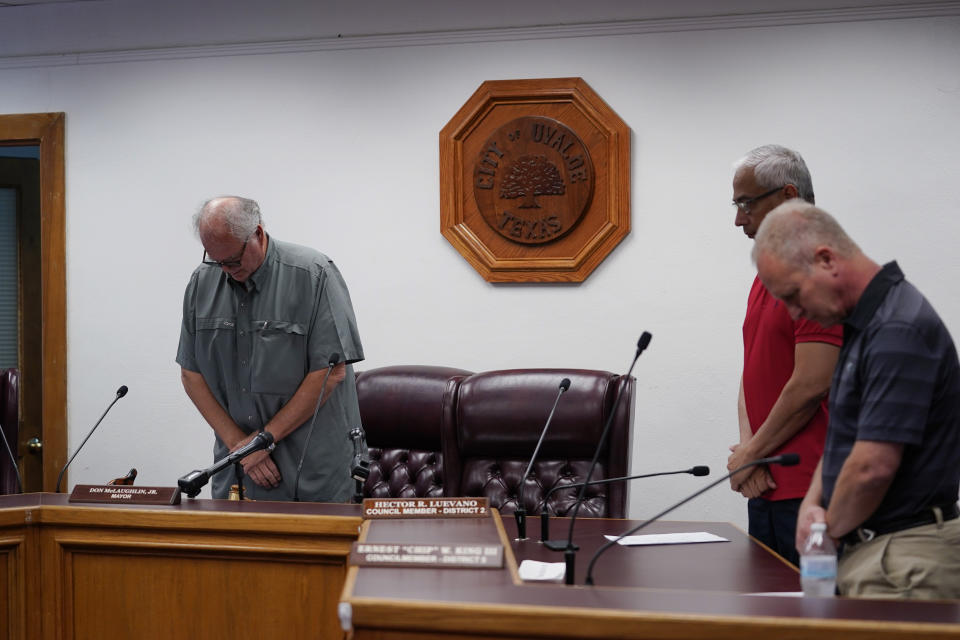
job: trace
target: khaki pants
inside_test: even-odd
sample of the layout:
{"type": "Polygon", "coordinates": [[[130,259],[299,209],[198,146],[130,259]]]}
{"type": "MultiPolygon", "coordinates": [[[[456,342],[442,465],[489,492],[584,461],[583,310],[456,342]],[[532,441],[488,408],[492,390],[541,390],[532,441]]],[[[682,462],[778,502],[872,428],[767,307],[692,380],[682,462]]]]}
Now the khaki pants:
{"type": "Polygon", "coordinates": [[[952,599],[960,598],[960,518],[949,521],[920,526],[876,537],[872,540],[845,548],[839,559],[837,584],[841,595],[848,596],[901,598],[952,599]]]}

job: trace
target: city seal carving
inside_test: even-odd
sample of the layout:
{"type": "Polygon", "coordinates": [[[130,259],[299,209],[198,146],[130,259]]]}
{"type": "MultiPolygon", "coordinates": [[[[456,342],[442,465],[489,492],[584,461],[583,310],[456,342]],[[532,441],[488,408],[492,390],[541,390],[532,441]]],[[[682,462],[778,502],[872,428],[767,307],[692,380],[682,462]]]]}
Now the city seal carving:
{"type": "Polygon", "coordinates": [[[486,141],[475,161],[473,186],[476,204],[485,221],[494,231],[508,240],[526,245],[546,244],[561,238],[575,228],[589,208],[594,189],[595,175],[588,149],[572,130],[557,120],[539,116],[527,116],[510,121],[494,131],[486,141]]]}
{"type": "Polygon", "coordinates": [[[440,231],[462,257],[488,282],[558,283],[584,281],[630,231],[631,176],[629,127],[582,78],[485,80],[439,133],[440,231]]]}

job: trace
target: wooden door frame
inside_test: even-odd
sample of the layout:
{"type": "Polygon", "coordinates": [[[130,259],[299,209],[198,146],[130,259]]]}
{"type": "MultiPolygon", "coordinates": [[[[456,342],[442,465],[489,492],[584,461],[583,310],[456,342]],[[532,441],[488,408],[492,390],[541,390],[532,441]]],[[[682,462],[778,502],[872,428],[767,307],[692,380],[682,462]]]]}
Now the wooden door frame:
{"type": "Polygon", "coordinates": [[[54,491],[58,474],[66,459],[67,427],[66,304],[65,249],[65,166],[64,161],[65,113],[47,113],[0,115],[0,145],[38,145],[40,154],[40,172],[42,343],[41,351],[43,462],[42,491],[54,491]]]}

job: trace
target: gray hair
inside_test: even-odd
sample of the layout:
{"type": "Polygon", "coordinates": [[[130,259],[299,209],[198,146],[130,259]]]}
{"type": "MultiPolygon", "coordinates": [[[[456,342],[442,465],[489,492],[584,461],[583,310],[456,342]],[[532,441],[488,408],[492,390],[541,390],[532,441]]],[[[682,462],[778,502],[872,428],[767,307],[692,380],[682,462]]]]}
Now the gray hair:
{"type": "Polygon", "coordinates": [[[255,200],[234,196],[221,196],[206,201],[193,218],[194,231],[199,235],[201,225],[214,215],[219,215],[226,225],[231,235],[240,240],[245,240],[256,230],[257,226],[263,224],[259,205],[255,200]]]}
{"type": "Polygon", "coordinates": [[[763,188],[772,189],[792,183],[797,188],[799,198],[814,205],[815,199],[812,181],[808,168],[800,154],[783,146],[770,144],[758,147],[750,151],[735,164],[735,169],[752,168],[758,185],[763,188]]]}
{"type": "Polygon", "coordinates": [[[823,210],[798,198],[783,203],[767,214],[756,233],[752,256],[754,263],[761,254],[767,253],[794,267],[808,269],[813,263],[817,246],[829,246],[837,255],[848,258],[860,253],[860,249],[830,214],[823,210]]]}

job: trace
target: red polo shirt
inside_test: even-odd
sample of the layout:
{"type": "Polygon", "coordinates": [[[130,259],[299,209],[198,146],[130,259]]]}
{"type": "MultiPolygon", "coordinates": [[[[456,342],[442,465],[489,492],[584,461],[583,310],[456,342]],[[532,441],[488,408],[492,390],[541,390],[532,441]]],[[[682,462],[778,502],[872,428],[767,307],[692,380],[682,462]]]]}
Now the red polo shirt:
{"type": "MultiPolygon", "coordinates": [[[[755,433],[765,420],[793,372],[795,359],[795,345],[804,342],[823,342],[840,347],[842,343],[842,325],[826,328],[814,322],[802,319],[793,322],[785,305],[770,294],[757,276],[754,281],[748,300],[747,310],[743,325],[744,361],[743,379],[745,402],[751,430],[755,433]]],[[[793,452],[800,454],[800,464],[792,467],[771,466],[770,471],[778,488],[761,495],[764,499],[777,500],[801,498],[805,495],[823,450],[828,419],[826,398],[807,425],[769,456],[793,452]]]]}

